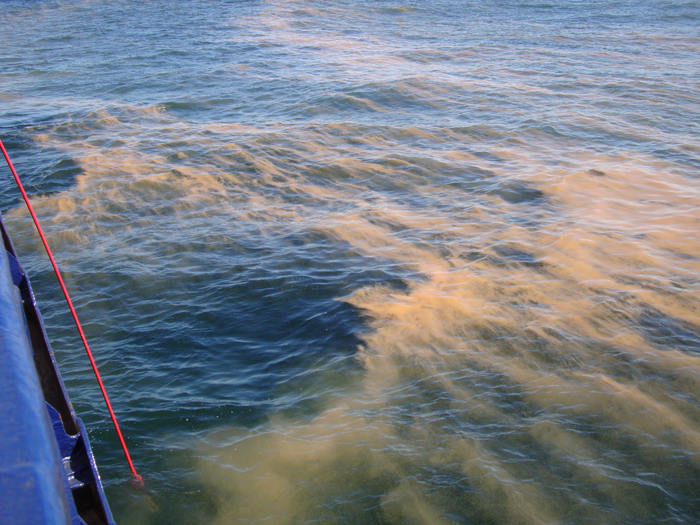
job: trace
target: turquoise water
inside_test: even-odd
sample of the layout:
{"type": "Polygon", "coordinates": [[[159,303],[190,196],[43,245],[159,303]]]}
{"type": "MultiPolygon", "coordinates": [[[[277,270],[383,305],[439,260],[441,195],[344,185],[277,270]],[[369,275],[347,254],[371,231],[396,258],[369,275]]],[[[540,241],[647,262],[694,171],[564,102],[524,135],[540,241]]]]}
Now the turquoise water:
{"type": "Polygon", "coordinates": [[[73,405],[87,424],[116,521],[123,524],[335,523],[384,524],[698,523],[700,511],[700,3],[647,0],[631,2],[283,1],[8,1],[0,6],[0,134],[23,178],[67,281],[146,490],[134,486],[82,348],[8,170],[0,177],[0,208],[33,283],[73,405]]]}

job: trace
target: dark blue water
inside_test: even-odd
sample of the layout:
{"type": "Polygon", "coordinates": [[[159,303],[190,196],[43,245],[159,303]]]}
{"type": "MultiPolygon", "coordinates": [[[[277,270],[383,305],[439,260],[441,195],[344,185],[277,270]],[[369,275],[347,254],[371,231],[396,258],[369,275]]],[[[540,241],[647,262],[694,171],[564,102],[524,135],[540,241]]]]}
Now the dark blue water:
{"type": "Polygon", "coordinates": [[[382,524],[698,523],[700,512],[700,3],[667,1],[603,2],[198,1],[194,2],[16,1],[0,2],[0,135],[31,195],[65,276],[146,490],[134,487],[82,348],[8,170],[0,174],[0,209],[33,282],[74,407],[87,424],[114,515],[119,524],[335,523],[382,524]]]}

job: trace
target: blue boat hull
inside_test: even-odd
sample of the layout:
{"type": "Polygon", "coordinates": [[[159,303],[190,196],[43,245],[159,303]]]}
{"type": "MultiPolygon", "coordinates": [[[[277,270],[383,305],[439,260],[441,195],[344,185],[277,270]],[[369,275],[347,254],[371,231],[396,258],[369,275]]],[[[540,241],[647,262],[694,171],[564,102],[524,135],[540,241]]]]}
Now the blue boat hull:
{"type": "Polygon", "coordinates": [[[96,525],[110,525],[114,523],[103,489],[84,425],[74,412],[67,395],[27,276],[19,262],[8,233],[0,215],[0,231],[2,238],[0,249],[0,423],[0,523],[96,525]]]}

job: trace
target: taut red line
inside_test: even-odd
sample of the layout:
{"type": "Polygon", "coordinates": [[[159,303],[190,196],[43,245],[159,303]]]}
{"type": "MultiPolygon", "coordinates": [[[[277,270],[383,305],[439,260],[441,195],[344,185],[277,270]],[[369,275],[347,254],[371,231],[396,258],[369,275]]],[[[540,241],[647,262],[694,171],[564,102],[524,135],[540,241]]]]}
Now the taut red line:
{"type": "Polygon", "coordinates": [[[90,362],[110,415],[132,474],[136,482],[143,487],[144,484],[143,479],[136,471],[132,461],[127,447],[101,378],[90,348],[62,277],[43,232],[19,177],[1,140],[0,141],[0,147],[25,202],[44,246],[64,295],[90,362]]]}

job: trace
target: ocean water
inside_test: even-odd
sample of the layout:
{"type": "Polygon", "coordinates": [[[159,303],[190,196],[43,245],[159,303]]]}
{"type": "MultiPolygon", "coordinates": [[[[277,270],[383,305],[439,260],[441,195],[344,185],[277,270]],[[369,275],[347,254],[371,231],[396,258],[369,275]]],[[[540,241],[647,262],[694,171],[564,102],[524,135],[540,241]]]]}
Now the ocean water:
{"type": "Polygon", "coordinates": [[[89,366],[8,169],[0,169],[0,208],[33,284],[73,404],[87,425],[114,516],[119,524],[688,524],[700,522],[700,4],[696,1],[252,0],[248,1],[4,0],[0,7],[0,134],[34,202],[79,312],[145,489],[134,486],[89,366]]]}

